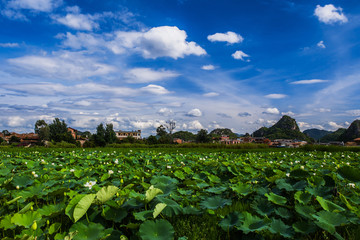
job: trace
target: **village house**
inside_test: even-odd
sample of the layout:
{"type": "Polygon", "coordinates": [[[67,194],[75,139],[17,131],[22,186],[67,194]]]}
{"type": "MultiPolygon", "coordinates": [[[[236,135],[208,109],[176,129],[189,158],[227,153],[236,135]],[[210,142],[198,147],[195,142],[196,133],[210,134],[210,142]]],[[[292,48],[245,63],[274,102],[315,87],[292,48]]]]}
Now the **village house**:
{"type": "Polygon", "coordinates": [[[128,137],[132,137],[138,140],[142,139],[141,138],[141,130],[133,131],[120,131],[122,130],[114,132],[116,133],[116,137],[120,140],[124,139],[128,137]]]}

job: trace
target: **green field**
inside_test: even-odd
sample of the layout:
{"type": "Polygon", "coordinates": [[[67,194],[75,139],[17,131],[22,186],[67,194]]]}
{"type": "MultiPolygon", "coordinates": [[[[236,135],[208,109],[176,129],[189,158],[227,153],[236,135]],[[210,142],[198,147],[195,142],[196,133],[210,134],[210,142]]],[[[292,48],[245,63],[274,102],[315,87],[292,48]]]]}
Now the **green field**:
{"type": "Polygon", "coordinates": [[[165,239],[354,239],[360,235],[359,159],[360,152],[341,152],[281,150],[275,151],[270,149],[247,152],[238,150],[190,149],[120,149],[26,150],[2,149],[0,153],[0,195],[1,207],[0,227],[3,239],[165,239]]]}

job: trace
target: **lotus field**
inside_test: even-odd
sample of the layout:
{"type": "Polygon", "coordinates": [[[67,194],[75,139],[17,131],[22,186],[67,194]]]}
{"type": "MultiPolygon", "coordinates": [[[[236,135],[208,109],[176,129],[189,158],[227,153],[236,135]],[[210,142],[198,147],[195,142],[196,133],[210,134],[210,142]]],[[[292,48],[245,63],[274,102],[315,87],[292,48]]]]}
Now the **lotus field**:
{"type": "Polygon", "coordinates": [[[338,239],[359,239],[360,209],[359,184],[360,178],[359,153],[349,152],[310,152],[296,151],[238,153],[226,152],[187,152],[140,150],[79,150],[70,152],[64,151],[38,151],[0,152],[0,196],[1,206],[0,229],[2,239],[72,239],[76,240],[93,239],[165,239],[338,239]]]}

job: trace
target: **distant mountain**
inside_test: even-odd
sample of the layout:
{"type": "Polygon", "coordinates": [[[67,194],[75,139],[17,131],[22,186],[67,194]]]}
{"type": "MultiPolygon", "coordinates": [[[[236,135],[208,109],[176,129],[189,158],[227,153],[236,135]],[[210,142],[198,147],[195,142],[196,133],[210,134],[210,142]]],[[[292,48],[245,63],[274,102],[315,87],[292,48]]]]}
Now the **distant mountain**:
{"type": "Polygon", "coordinates": [[[208,134],[211,135],[213,137],[221,137],[222,135],[226,135],[230,137],[232,139],[237,138],[237,134],[233,133],[230,129],[226,128],[218,128],[213,130],[208,134]]]}
{"type": "Polygon", "coordinates": [[[334,141],[340,141],[339,138],[346,130],[345,128],[340,128],[334,132],[330,133],[331,134],[326,135],[319,139],[320,142],[325,143],[326,143],[334,141]]]}
{"type": "Polygon", "coordinates": [[[312,138],[316,140],[318,140],[327,135],[333,133],[332,131],[323,130],[317,129],[313,128],[315,129],[308,129],[304,131],[303,132],[303,133],[312,138]]]}
{"type": "Polygon", "coordinates": [[[356,138],[359,138],[360,136],[360,120],[354,120],[356,121],[352,122],[348,129],[342,134],[340,135],[339,140],[342,141],[346,142],[351,141],[356,138]]]}
{"type": "Polygon", "coordinates": [[[303,133],[300,130],[297,124],[295,119],[291,118],[290,116],[284,115],[278,122],[271,127],[269,128],[263,127],[254,132],[253,135],[255,137],[266,137],[273,140],[274,139],[293,139],[304,140],[310,142],[314,141],[313,140],[303,133]]]}

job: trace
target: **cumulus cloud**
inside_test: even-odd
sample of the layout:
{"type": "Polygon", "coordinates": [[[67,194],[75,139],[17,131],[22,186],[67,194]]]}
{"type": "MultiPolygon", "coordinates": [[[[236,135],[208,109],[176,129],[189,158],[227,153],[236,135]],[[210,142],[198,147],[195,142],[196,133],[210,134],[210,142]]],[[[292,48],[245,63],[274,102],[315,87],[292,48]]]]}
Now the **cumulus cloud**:
{"type": "Polygon", "coordinates": [[[17,43],[0,43],[0,47],[7,48],[14,48],[19,47],[19,44],[17,43]]]}
{"type": "Polygon", "coordinates": [[[145,32],[126,32],[122,31],[116,32],[114,40],[108,43],[108,47],[116,54],[124,53],[124,49],[130,49],[141,54],[145,58],[155,59],[161,57],[170,57],[174,59],[183,58],[188,55],[194,55],[198,56],[206,54],[206,51],[193,41],[190,42],[186,41],[187,35],[185,31],[175,26],[161,26],[159,27],[155,27],[145,32]]]}
{"type": "Polygon", "coordinates": [[[269,94],[265,96],[266,98],[275,99],[281,99],[287,97],[287,95],[283,94],[269,94]]]}
{"type": "Polygon", "coordinates": [[[249,59],[245,60],[244,58],[246,58],[250,57],[249,55],[240,50],[236,51],[236,52],[232,54],[232,57],[235,59],[249,62],[250,61],[249,59]]]}
{"type": "Polygon", "coordinates": [[[283,112],[281,113],[282,115],[293,116],[296,114],[290,111],[287,112],[283,112]]]}
{"type": "Polygon", "coordinates": [[[24,9],[42,12],[50,12],[56,7],[62,4],[62,0],[12,0],[7,2],[7,8],[14,9],[24,9]]]}
{"type": "Polygon", "coordinates": [[[17,116],[12,116],[14,117],[9,117],[8,122],[8,126],[13,127],[17,127],[24,126],[24,125],[26,121],[24,118],[17,116]]]}
{"type": "Polygon", "coordinates": [[[201,68],[201,69],[206,70],[210,71],[208,70],[214,70],[215,68],[215,66],[213,65],[203,65],[201,68]]]}
{"type": "Polygon", "coordinates": [[[100,15],[81,14],[80,11],[79,7],[75,6],[66,9],[69,11],[65,16],[56,15],[52,15],[52,19],[58,22],[59,23],[64,25],[70,28],[78,30],[83,30],[90,31],[99,27],[99,25],[96,21],[99,17],[100,15]]]}
{"type": "Polygon", "coordinates": [[[325,49],[326,47],[324,43],[324,41],[321,41],[317,43],[317,45],[320,49],[321,48],[325,49]]]}
{"type": "Polygon", "coordinates": [[[128,82],[133,83],[145,83],[163,80],[176,77],[180,75],[181,74],[176,73],[176,72],[163,69],[158,70],[154,70],[150,68],[134,68],[130,70],[129,70],[127,75],[128,81],[128,82]]]}
{"type": "Polygon", "coordinates": [[[238,113],[238,116],[241,117],[247,117],[252,116],[250,113],[246,112],[245,112],[238,113]]]}
{"type": "Polygon", "coordinates": [[[195,108],[195,109],[190,110],[186,115],[190,117],[201,117],[202,115],[202,113],[200,109],[195,108]]]}
{"type": "Polygon", "coordinates": [[[99,76],[103,76],[116,71],[115,67],[105,64],[98,62],[97,59],[91,57],[85,56],[81,53],[77,52],[62,51],[60,52],[55,52],[50,56],[40,56],[32,55],[15,58],[7,60],[9,63],[22,69],[33,75],[58,79],[65,79],[69,80],[76,79],[82,79],[90,77],[99,76]]]}
{"type": "Polygon", "coordinates": [[[216,33],[212,35],[208,35],[207,39],[212,42],[216,42],[217,41],[222,42],[226,42],[229,44],[240,43],[245,39],[239,34],[237,34],[233,32],[229,31],[225,33],[216,33]]]}
{"type": "Polygon", "coordinates": [[[314,15],[318,17],[319,21],[322,22],[326,24],[330,24],[338,22],[341,23],[345,23],[348,21],[347,17],[343,14],[342,9],[341,7],[336,8],[333,4],[328,4],[324,6],[317,5],[315,11],[314,10],[314,15]]]}
{"type": "Polygon", "coordinates": [[[199,130],[204,129],[203,125],[197,120],[193,121],[192,121],[185,125],[188,128],[186,129],[193,130],[199,130]]]}
{"type": "Polygon", "coordinates": [[[345,128],[345,126],[344,126],[332,121],[328,122],[328,125],[334,130],[336,130],[340,128],[345,128]]]}
{"type": "Polygon", "coordinates": [[[302,80],[291,82],[289,83],[292,84],[299,84],[303,85],[308,84],[312,84],[321,83],[328,82],[328,80],[314,79],[310,79],[312,80],[302,80]]]}
{"type": "Polygon", "coordinates": [[[171,109],[167,108],[161,108],[157,113],[162,116],[166,116],[167,117],[173,115],[173,111],[171,109]]]}
{"type": "Polygon", "coordinates": [[[203,94],[204,97],[215,97],[221,95],[218,93],[214,92],[211,92],[203,94]]]}
{"type": "Polygon", "coordinates": [[[280,114],[280,111],[276,108],[265,108],[267,109],[263,112],[261,113],[266,114],[271,114],[275,115],[280,114]]]}
{"type": "Polygon", "coordinates": [[[167,90],[167,89],[161,86],[157,85],[149,84],[151,85],[145,86],[147,87],[142,87],[140,90],[144,92],[153,94],[158,95],[162,95],[171,93],[167,90]]]}
{"type": "Polygon", "coordinates": [[[312,124],[305,122],[298,122],[299,129],[300,128],[303,132],[303,130],[308,129],[314,128],[322,130],[325,129],[324,126],[317,124],[312,124]]]}

